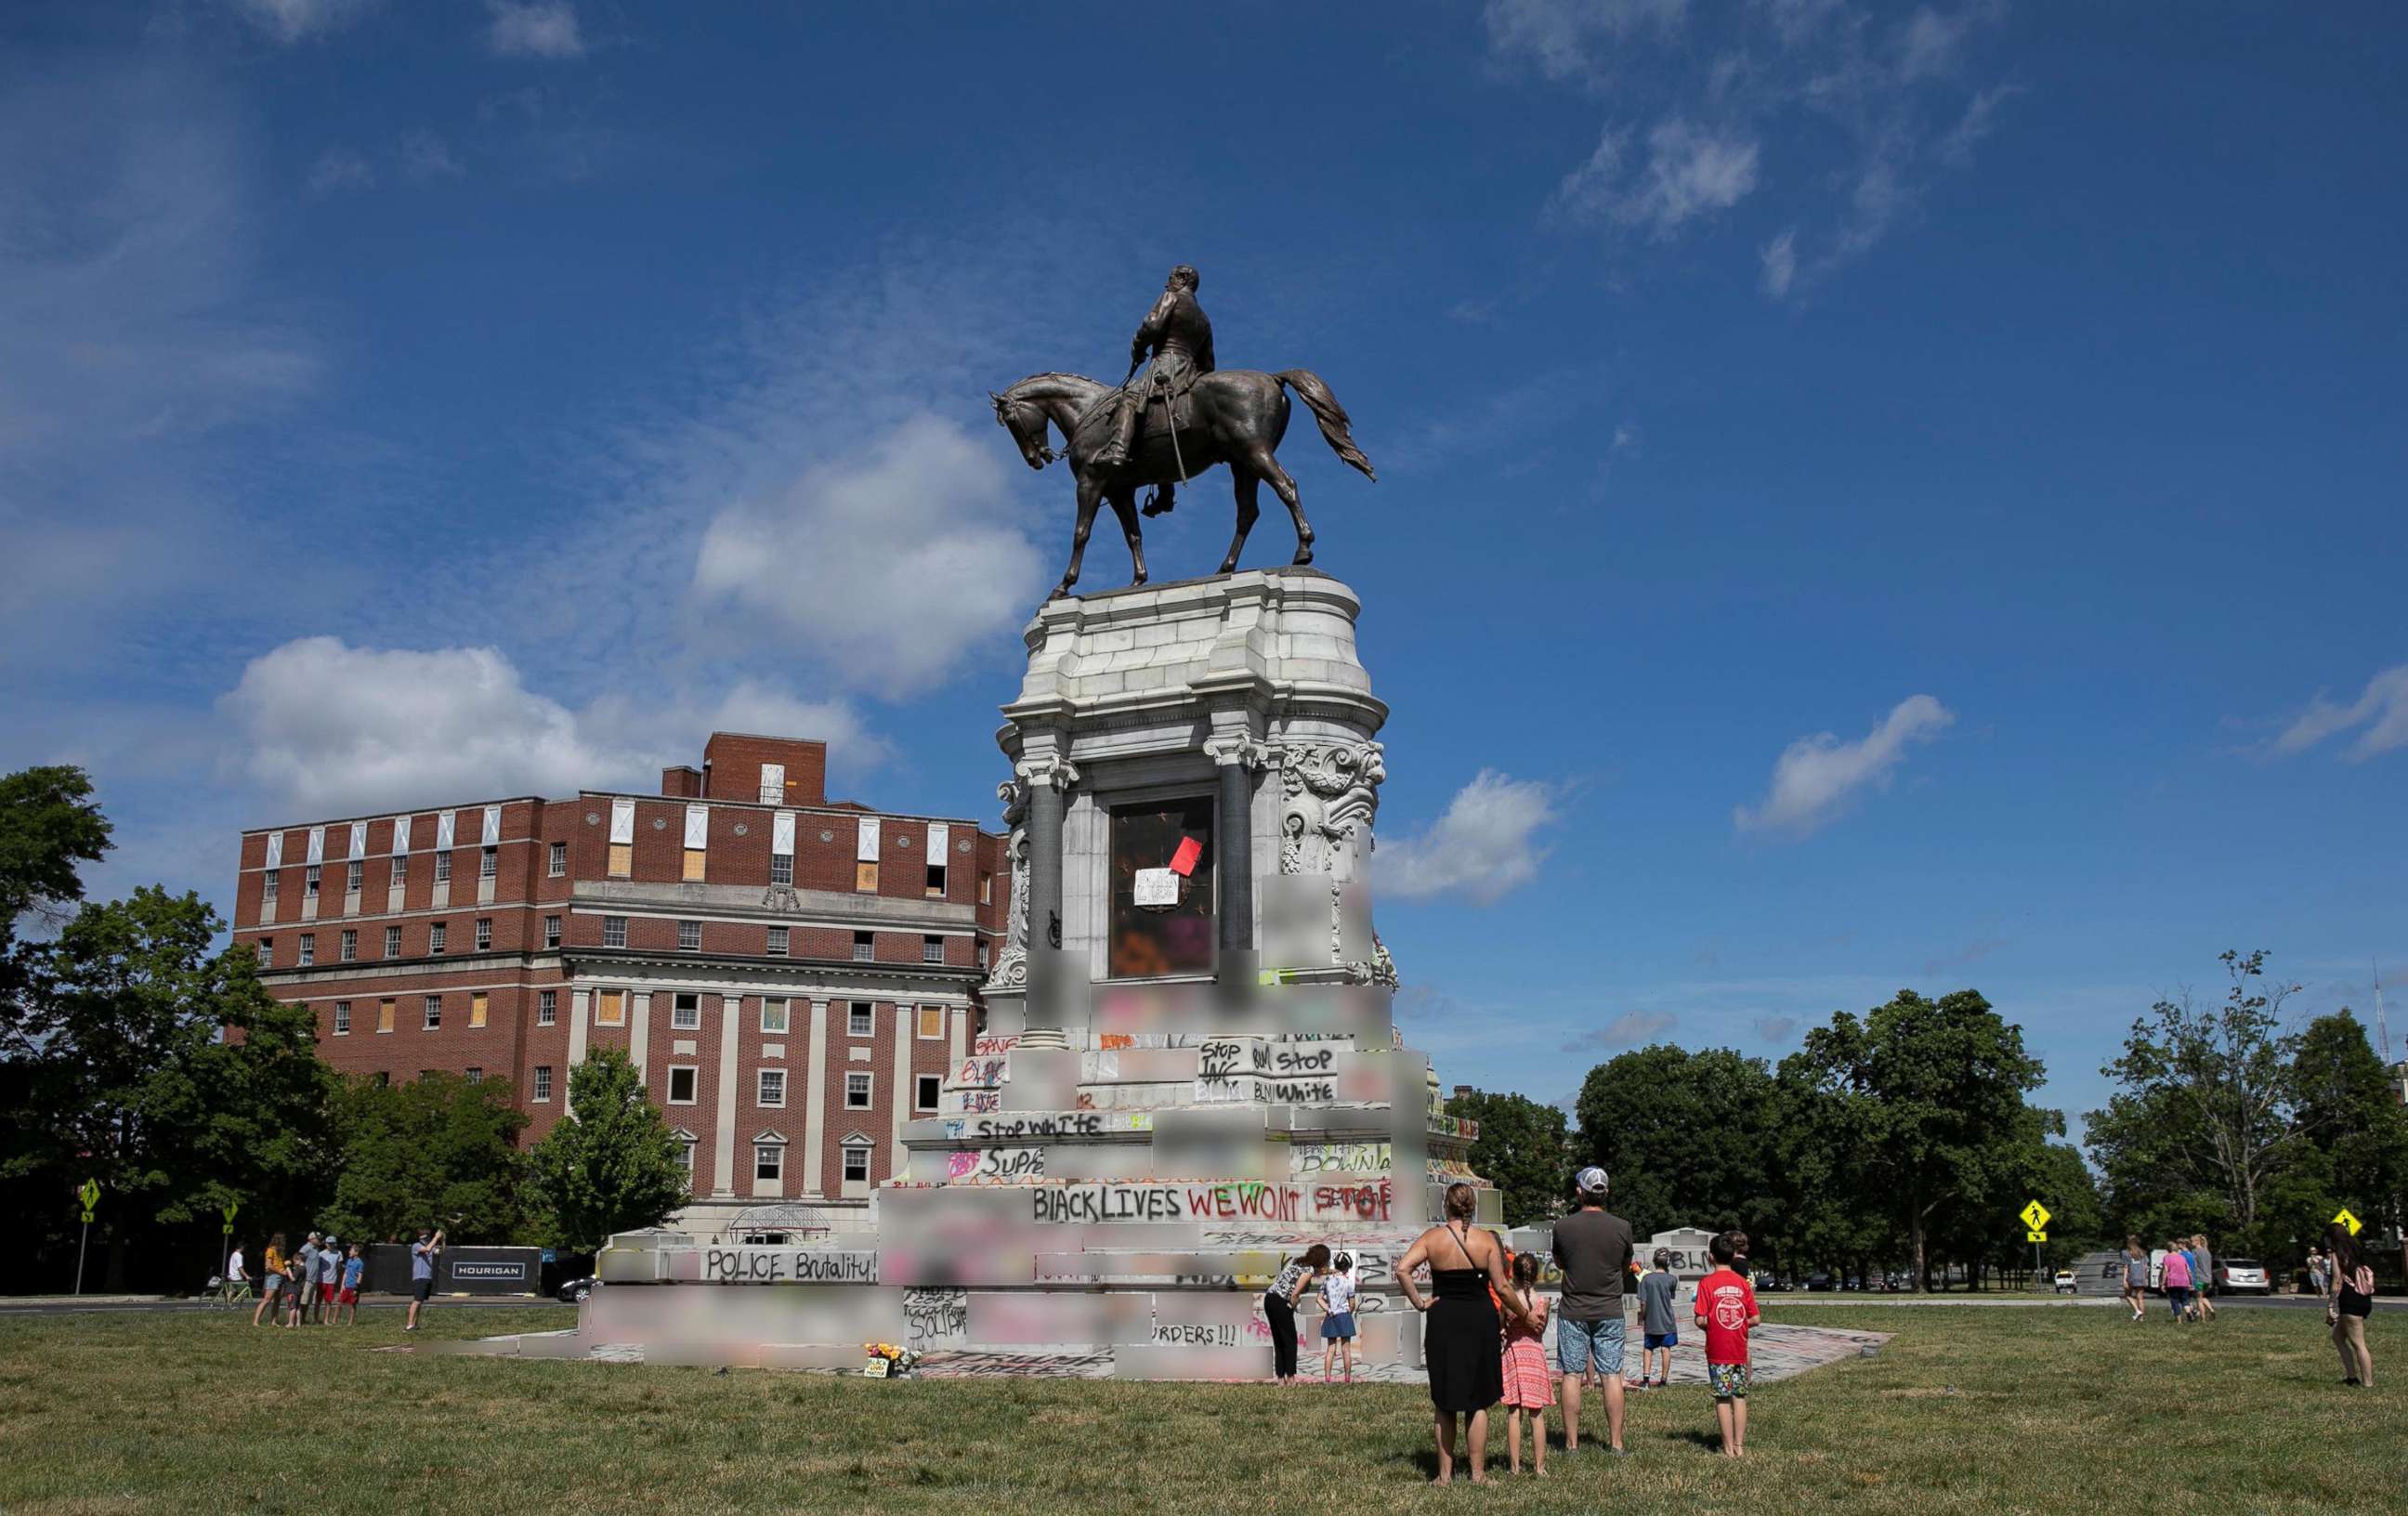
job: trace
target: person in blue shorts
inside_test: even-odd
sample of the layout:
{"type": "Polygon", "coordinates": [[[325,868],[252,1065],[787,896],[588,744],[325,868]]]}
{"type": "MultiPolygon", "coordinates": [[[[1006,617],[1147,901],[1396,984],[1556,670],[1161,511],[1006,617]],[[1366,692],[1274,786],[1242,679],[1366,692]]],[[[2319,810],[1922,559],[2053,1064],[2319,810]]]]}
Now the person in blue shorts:
{"type": "Polygon", "coordinates": [[[1567,1454],[1577,1453],[1582,1380],[1593,1366],[1602,1378],[1611,1451],[1617,1456],[1628,1455],[1623,1444],[1625,1400],[1623,1371],[1625,1352],[1624,1285],[1635,1249],[1630,1223],[1603,1210],[1610,1186],[1605,1170],[1591,1165],[1575,1175],[1576,1209],[1555,1223],[1551,1251],[1564,1277],[1555,1327],[1567,1454]]]}
{"type": "Polygon", "coordinates": [[[1644,1388],[1650,1384],[1649,1371],[1656,1353],[1662,1352],[1660,1374],[1651,1381],[1656,1387],[1668,1387],[1672,1349],[1678,1345],[1676,1305],[1679,1280],[1670,1270],[1670,1250],[1658,1248],[1653,1255],[1653,1269],[1640,1281],[1641,1323],[1643,1335],[1641,1374],[1636,1387],[1644,1388]]]}

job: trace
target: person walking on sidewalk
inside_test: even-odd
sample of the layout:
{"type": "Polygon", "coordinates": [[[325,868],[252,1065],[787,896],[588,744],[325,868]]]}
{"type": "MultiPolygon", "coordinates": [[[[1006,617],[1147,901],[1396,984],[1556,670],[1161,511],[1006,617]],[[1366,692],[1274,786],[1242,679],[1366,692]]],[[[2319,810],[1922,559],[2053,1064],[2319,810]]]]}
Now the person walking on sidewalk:
{"type": "Polygon", "coordinates": [[[1624,1286],[1635,1250],[1631,1224],[1603,1209],[1609,1194],[1609,1178],[1602,1168],[1590,1165],[1575,1175],[1576,1210],[1555,1223],[1551,1251],[1565,1279],[1555,1325],[1567,1455],[1578,1452],[1583,1377],[1594,1366],[1601,1378],[1611,1452],[1624,1457],[1625,1396],[1623,1372],[1625,1352],[1624,1286]]]}

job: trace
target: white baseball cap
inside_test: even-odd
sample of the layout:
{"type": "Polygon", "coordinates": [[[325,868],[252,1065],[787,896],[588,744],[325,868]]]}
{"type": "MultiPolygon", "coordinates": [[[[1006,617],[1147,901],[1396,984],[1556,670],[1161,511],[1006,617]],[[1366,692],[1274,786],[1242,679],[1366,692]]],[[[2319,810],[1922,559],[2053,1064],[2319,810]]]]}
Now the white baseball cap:
{"type": "Polygon", "coordinates": [[[1609,1193],[1609,1177],[1602,1168],[1595,1166],[1589,1166],[1581,1169],[1575,1177],[1576,1187],[1582,1194],[1601,1195],[1609,1193]]]}

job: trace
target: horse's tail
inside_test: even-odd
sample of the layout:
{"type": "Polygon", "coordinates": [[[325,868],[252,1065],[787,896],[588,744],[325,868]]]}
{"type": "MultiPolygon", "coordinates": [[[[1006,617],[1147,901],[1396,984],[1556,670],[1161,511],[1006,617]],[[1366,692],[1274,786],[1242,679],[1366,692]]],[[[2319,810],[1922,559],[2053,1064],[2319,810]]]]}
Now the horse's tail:
{"type": "Polygon", "coordinates": [[[1323,380],[1310,370],[1291,369],[1274,374],[1275,379],[1294,391],[1312,411],[1325,440],[1342,460],[1376,482],[1377,477],[1369,461],[1352,438],[1350,417],[1323,380]]]}

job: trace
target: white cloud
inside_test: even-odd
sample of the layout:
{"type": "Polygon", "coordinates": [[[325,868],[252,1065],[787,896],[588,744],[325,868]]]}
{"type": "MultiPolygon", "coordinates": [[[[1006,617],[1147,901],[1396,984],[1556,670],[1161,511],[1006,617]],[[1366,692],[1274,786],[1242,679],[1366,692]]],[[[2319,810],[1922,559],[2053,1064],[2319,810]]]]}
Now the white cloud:
{"type": "Polygon", "coordinates": [[[1761,267],[1759,288],[1770,298],[1780,299],[1788,293],[1796,276],[1795,227],[1785,229],[1771,241],[1758,250],[1761,267]]]}
{"type": "Polygon", "coordinates": [[[332,32],[350,23],[373,9],[378,0],[231,0],[234,8],[278,40],[290,45],[314,34],[332,32]]]}
{"type": "Polygon", "coordinates": [[[487,38],[494,55],[564,59],[582,56],[585,50],[575,8],[570,0],[528,0],[528,4],[509,0],[487,0],[493,20],[487,38]]]}
{"type": "Polygon", "coordinates": [[[1534,834],[1555,820],[1556,787],[1538,780],[1514,780],[1494,769],[1484,769],[1453,798],[1445,813],[1425,835],[1381,840],[1374,856],[1378,889],[1386,894],[1415,900],[1453,893],[1483,905],[1491,904],[1533,879],[1548,850],[1533,842],[1534,834]]]}
{"type": "Polygon", "coordinates": [[[1768,794],[1760,808],[1734,808],[1733,819],[1738,830],[1786,833],[1803,837],[1829,820],[1849,798],[1868,787],[1885,787],[1910,744],[1927,739],[1954,722],[1956,716],[1928,694],[1914,694],[1902,701],[1864,738],[1844,744],[1828,731],[1803,737],[1788,745],[1776,763],[1768,794]]]}
{"type": "Polygon", "coordinates": [[[1033,608],[1044,576],[1037,551],[1019,527],[1008,484],[1008,451],[946,420],[924,413],[908,418],[850,458],[809,467],[787,484],[728,505],[704,532],[692,579],[696,594],[766,614],[795,633],[841,680],[895,695],[941,680],[973,644],[1020,623],[1033,608]]]}
{"type": "Polygon", "coordinates": [[[2408,663],[2384,669],[2372,678],[2357,701],[2346,707],[2334,704],[2320,694],[2274,742],[2274,751],[2286,755],[2305,751],[2342,732],[2362,727],[2356,740],[2344,749],[2343,757],[2354,763],[2408,746],[2408,663]]]}
{"type": "Polygon", "coordinates": [[[398,147],[404,171],[410,179],[421,180],[437,178],[459,178],[465,175],[465,167],[453,155],[445,140],[438,134],[424,130],[415,130],[404,135],[398,147]]]}
{"type": "Polygon", "coordinates": [[[347,149],[332,146],[322,152],[312,165],[307,177],[307,188],[311,194],[322,196],[343,190],[372,188],[376,180],[373,170],[366,158],[347,149]]]}
{"type": "Polygon", "coordinates": [[[1604,216],[1622,225],[1643,229],[1656,240],[1670,240],[1690,220],[1732,207],[1756,187],[1760,147],[1756,141],[1699,128],[1678,117],[1659,123],[1648,135],[1649,157],[1645,169],[1626,183],[1622,172],[1627,133],[1609,127],[1588,160],[1563,179],[1558,190],[1558,201],[1575,213],[1604,216]]]}
{"type": "Polygon", "coordinates": [[[1992,89],[1977,92],[1969,103],[1958,122],[1935,146],[1934,154],[1942,163],[1961,168],[1971,164],[1972,148],[1994,130],[1997,108],[2006,100],[2023,92],[2019,85],[2002,84],[1992,89]]]}
{"type": "Polygon", "coordinates": [[[694,762],[709,731],[724,729],[826,738],[833,762],[860,763],[884,751],[847,705],[808,703],[758,684],[738,684],[713,707],[649,708],[612,697],[579,712],[527,687],[512,661],[497,649],[455,647],[421,651],[355,648],[329,636],[291,641],[251,661],[220,705],[243,744],[235,765],[290,815],[325,816],[524,792],[554,797],[590,787],[648,787],[665,765],[694,762]]]}
{"type": "Polygon", "coordinates": [[[1898,41],[1899,79],[1908,82],[1942,77],[1954,70],[1974,16],[1969,11],[1947,17],[1927,7],[1919,7],[1901,29],[1898,41]]]}
{"type": "Polygon", "coordinates": [[[1668,34],[1677,30],[1686,9],[1686,0],[1488,0],[1484,14],[1493,53],[1503,59],[1528,62],[1552,79],[1577,77],[1592,71],[1592,50],[1602,40],[1614,40],[1645,27],[1668,34]]]}
{"type": "Polygon", "coordinates": [[[1610,1050],[1628,1048],[1656,1041],[1676,1024],[1677,1017],[1661,1011],[1627,1011],[1617,1017],[1606,1025],[1583,1034],[1564,1043],[1564,1051],[1574,1051],[1594,1048],[1610,1050]]]}

